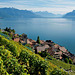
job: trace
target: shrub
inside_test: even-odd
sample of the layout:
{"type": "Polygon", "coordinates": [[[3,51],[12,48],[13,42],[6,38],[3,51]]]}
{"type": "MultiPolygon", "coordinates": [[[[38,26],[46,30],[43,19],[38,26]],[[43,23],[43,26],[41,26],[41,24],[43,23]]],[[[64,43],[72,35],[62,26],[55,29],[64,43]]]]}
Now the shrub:
{"type": "Polygon", "coordinates": [[[69,63],[69,59],[67,58],[66,57],[64,61],[67,63],[69,63]]]}
{"type": "Polygon", "coordinates": [[[28,44],[24,45],[30,48],[32,47],[28,44]]]}

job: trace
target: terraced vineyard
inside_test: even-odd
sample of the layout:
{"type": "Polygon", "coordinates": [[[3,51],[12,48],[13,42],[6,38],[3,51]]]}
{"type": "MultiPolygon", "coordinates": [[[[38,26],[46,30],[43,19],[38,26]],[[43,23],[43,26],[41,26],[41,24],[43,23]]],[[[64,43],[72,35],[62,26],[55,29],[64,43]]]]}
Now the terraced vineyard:
{"type": "Polygon", "coordinates": [[[75,65],[69,64],[62,61],[58,60],[54,58],[51,59],[53,60],[47,60],[49,61],[60,68],[64,69],[62,70],[67,70],[68,71],[70,75],[75,75],[75,65]],[[73,72],[70,72],[70,68],[71,70],[73,72]]]}
{"type": "Polygon", "coordinates": [[[55,65],[50,62],[45,60],[39,55],[34,53],[27,48],[22,45],[19,44],[19,43],[12,41],[14,40],[9,40],[5,38],[5,37],[0,35],[0,75],[11,75],[9,74],[14,75],[68,75],[68,73],[64,71],[55,65]]]}

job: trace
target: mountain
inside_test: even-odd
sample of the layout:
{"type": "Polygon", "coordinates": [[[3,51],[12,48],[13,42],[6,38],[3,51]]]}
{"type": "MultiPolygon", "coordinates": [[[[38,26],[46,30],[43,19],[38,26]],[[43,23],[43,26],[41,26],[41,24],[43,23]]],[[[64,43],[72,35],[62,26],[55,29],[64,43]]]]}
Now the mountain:
{"type": "Polygon", "coordinates": [[[14,8],[0,8],[0,18],[35,18],[48,17],[62,17],[62,15],[58,14],[57,15],[52,13],[50,13],[46,11],[40,12],[42,11],[37,12],[33,12],[28,10],[21,10],[14,8]]]}
{"type": "Polygon", "coordinates": [[[58,14],[57,15],[52,13],[46,12],[48,11],[42,11],[44,12],[38,11],[40,12],[35,12],[36,15],[40,15],[42,17],[62,17],[62,15],[58,14]]]}
{"type": "Polygon", "coordinates": [[[73,11],[68,13],[63,16],[65,18],[75,18],[75,10],[73,10],[73,11]]]}
{"type": "Polygon", "coordinates": [[[32,18],[41,17],[35,14],[31,11],[25,10],[21,10],[13,8],[0,8],[0,17],[3,18],[32,18]]]}

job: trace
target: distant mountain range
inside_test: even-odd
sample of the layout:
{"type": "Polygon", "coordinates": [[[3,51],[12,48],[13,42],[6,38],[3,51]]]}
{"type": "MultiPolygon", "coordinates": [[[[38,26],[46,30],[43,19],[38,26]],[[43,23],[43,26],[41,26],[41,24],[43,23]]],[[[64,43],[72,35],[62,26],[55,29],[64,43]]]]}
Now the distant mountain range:
{"type": "Polygon", "coordinates": [[[28,10],[21,10],[13,8],[0,8],[0,18],[36,18],[49,17],[61,17],[63,16],[59,14],[57,15],[56,15],[52,13],[50,13],[46,11],[40,12],[42,11],[37,12],[33,12],[28,10]]]}
{"type": "Polygon", "coordinates": [[[48,11],[42,11],[44,12],[38,11],[40,12],[35,12],[35,14],[40,16],[43,17],[62,17],[62,15],[58,14],[57,15],[52,13],[46,12],[48,11]]]}
{"type": "Polygon", "coordinates": [[[75,10],[73,10],[73,11],[68,13],[63,16],[65,18],[75,18],[75,10]]]}
{"type": "Polygon", "coordinates": [[[37,15],[31,11],[25,10],[21,10],[13,8],[0,8],[0,18],[19,18],[17,17],[22,18],[31,18],[42,17],[38,15],[37,15]]]}
{"type": "Polygon", "coordinates": [[[73,10],[73,11],[66,14],[65,15],[57,14],[50,13],[46,11],[32,12],[34,11],[25,10],[21,10],[14,8],[0,8],[0,19],[5,18],[44,18],[48,17],[46,18],[53,17],[57,17],[70,18],[75,18],[75,10],[73,10]]]}

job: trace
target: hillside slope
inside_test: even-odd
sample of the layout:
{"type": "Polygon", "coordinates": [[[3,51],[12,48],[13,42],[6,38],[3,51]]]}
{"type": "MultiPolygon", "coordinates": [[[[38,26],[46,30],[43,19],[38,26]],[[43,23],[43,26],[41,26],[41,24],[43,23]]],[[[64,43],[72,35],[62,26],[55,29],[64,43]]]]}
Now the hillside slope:
{"type": "Polygon", "coordinates": [[[29,75],[27,74],[32,75],[68,75],[66,72],[61,69],[60,69],[56,66],[51,63],[51,62],[44,60],[44,58],[43,58],[39,55],[32,52],[27,48],[20,44],[11,40],[9,40],[4,37],[0,35],[0,61],[1,59],[0,66],[1,67],[0,74],[2,75],[6,75],[6,73],[9,75],[9,74],[14,75],[27,75],[25,74],[29,75]]]}

